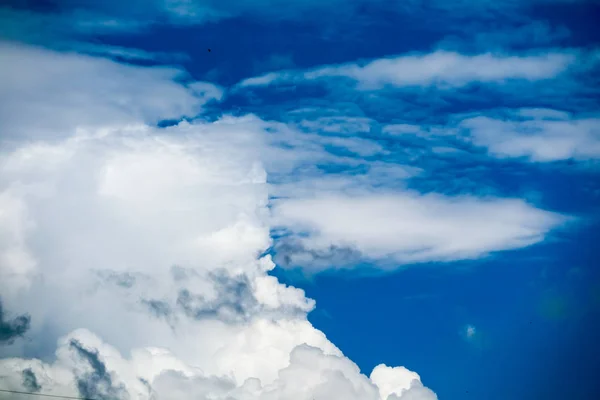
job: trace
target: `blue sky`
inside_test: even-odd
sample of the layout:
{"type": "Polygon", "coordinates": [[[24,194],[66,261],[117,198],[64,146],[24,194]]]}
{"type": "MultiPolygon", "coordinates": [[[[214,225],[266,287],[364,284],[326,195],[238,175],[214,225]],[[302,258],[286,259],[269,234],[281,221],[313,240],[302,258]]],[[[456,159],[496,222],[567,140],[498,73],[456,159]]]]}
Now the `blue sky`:
{"type": "Polygon", "coordinates": [[[365,1],[262,0],[250,1],[156,0],[142,1],[10,0],[0,7],[0,186],[0,389],[100,398],[311,399],[431,400],[436,399],[585,399],[597,397],[600,289],[597,242],[600,235],[600,113],[598,2],[592,0],[460,1],[387,0],[365,1]]]}

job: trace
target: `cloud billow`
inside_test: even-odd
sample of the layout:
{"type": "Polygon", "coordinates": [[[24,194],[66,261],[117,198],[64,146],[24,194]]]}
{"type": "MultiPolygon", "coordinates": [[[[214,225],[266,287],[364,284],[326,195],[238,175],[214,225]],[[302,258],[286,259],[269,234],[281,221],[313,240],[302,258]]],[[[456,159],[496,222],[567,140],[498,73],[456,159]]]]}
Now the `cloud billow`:
{"type": "MultiPolygon", "coordinates": [[[[70,109],[57,92],[43,89],[53,74],[39,75],[39,94],[15,83],[13,93],[28,101],[40,95],[40,104],[52,104],[65,116],[43,127],[18,115],[3,121],[2,140],[13,145],[4,147],[0,157],[0,288],[12,315],[31,314],[31,318],[3,319],[2,326],[11,328],[8,344],[27,331],[31,341],[9,349],[13,352],[35,352],[33,342],[39,358],[1,358],[0,372],[6,389],[38,391],[45,394],[102,398],[189,398],[190,393],[225,399],[304,399],[307,395],[380,400],[379,385],[361,373],[357,366],[306,319],[315,304],[302,290],[283,284],[267,273],[275,266],[265,251],[271,246],[268,185],[263,156],[274,148],[266,133],[270,124],[256,117],[224,117],[216,121],[184,122],[164,129],[147,124],[143,103],[131,99],[141,113],[113,105],[112,98],[88,95],[98,87],[75,80],[63,80],[64,92],[89,96],[90,102],[80,105],[89,110],[102,110],[104,117],[91,119],[78,108],[70,109]],[[27,129],[26,140],[5,134],[27,129]],[[54,358],[50,348],[58,342],[54,358]],[[187,387],[186,393],[178,392],[177,387],[187,387]]],[[[147,87],[168,87],[169,98],[150,105],[150,113],[164,111],[173,118],[192,109],[169,104],[198,105],[186,84],[175,81],[172,75],[119,65],[104,59],[84,58],[11,44],[11,54],[19,54],[25,66],[36,60],[73,68],[111,80],[111,72],[127,71],[136,86],[139,71],[147,87]]],[[[406,383],[402,376],[410,373],[399,369],[392,374],[400,382],[392,387],[397,396],[421,383],[418,376],[406,383]]],[[[125,84],[124,99],[136,94],[127,92],[125,84]]],[[[281,159],[269,166],[282,166],[281,159]]],[[[425,388],[428,398],[436,396],[425,388]]]]}

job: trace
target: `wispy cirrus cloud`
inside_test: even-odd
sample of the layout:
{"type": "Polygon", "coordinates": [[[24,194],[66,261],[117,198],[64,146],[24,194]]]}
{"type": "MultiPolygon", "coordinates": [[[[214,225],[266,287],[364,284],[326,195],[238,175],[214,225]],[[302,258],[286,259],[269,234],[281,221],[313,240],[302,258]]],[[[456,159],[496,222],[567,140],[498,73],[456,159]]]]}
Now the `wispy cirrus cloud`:
{"type": "Polygon", "coordinates": [[[379,59],[362,63],[352,63],[320,67],[306,71],[294,71],[272,72],[258,77],[248,78],[239,83],[241,87],[263,86],[278,83],[310,81],[328,78],[345,78],[355,82],[359,90],[373,90],[388,87],[433,86],[444,88],[460,87],[473,83],[491,83],[509,80],[525,80],[534,81],[552,78],[567,70],[577,57],[570,52],[558,52],[519,56],[486,54],[468,55],[444,51],[438,51],[427,54],[405,55],[379,59]]]}
{"type": "Polygon", "coordinates": [[[463,29],[444,38],[438,45],[439,49],[462,51],[478,52],[487,51],[508,51],[512,49],[529,49],[549,47],[565,41],[571,36],[571,32],[563,25],[555,25],[545,21],[524,19],[526,20],[507,24],[507,26],[491,28],[480,22],[466,22],[463,29]]]}
{"type": "Polygon", "coordinates": [[[478,149],[483,147],[491,157],[508,158],[524,159],[535,162],[549,162],[565,160],[575,160],[582,161],[599,159],[600,153],[600,121],[596,113],[573,113],[557,109],[541,108],[494,109],[468,115],[454,115],[446,125],[389,124],[383,127],[382,132],[397,137],[412,137],[416,140],[458,151],[468,148],[478,149]]]}
{"type": "Polygon", "coordinates": [[[393,269],[405,264],[436,261],[448,261],[478,258],[496,251],[522,248],[541,241],[548,232],[566,221],[563,216],[538,209],[521,200],[501,198],[480,198],[472,196],[447,197],[433,194],[423,195],[408,191],[385,193],[364,193],[356,195],[328,192],[310,197],[285,200],[273,205],[274,225],[286,227],[292,233],[276,245],[281,251],[275,260],[288,267],[303,267],[309,270],[318,270],[335,266],[348,268],[362,259],[368,260],[385,269],[393,269]],[[340,249],[346,253],[345,259],[340,257],[340,249]]]}

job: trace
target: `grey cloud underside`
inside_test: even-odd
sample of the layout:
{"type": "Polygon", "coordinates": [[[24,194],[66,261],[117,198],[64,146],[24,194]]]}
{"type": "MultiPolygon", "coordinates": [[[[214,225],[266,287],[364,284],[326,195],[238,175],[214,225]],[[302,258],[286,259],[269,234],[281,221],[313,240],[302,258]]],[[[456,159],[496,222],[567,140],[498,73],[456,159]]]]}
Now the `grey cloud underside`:
{"type": "Polygon", "coordinates": [[[29,368],[22,371],[22,381],[23,387],[27,390],[31,392],[38,392],[43,388],[38,382],[37,378],[34,372],[29,368]]]}
{"type": "Polygon", "coordinates": [[[279,265],[285,268],[306,268],[310,269],[321,270],[333,267],[350,267],[362,261],[366,261],[364,255],[359,251],[349,246],[330,245],[325,249],[312,249],[304,245],[301,240],[294,236],[289,236],[282,240],[277,241],[274,247],[275,254],[274,261],[279,265]]]}
{"type": "Polygon", "coordinates": [[[217,294],[213,299],[208,299],[204,295],[192,293],[186,289],[181,290],[178,295],[176,303],[183,311],[187,316],[195,319],[212,318],[217,318],[231,322],[240,322],[248,320],[260,305],[255,298],[250,287],[250,282],[246,276],[230,277],[225,271],[218,271],[209,273],[209,279],[212,283],[213,287],[217,294]]]}
{"type": "Polygon", "coordinates": [[[86,363],[91,367],[91,371],[79,372],[76,376],[76,385],[79,391],[80,395],[86,398],[91,398],[99,400],[112,400],[116,399],[125,400],[130,398],[123,384],[114,385],[112,377],[105,364],[99,357],[97,350],[90,350],[84,347],[81,343],[74,339],[72,339],[69,344],[70,348],[86,363]]]}
{"type": "Polygon", "coordinates": [[[12,344],[17,339],[23,337],[26,332],[30,329],[31,322],[31,318],[28,314],[20,315],[12,319],[6,316],[3,306],[2,300],[0,298],[0,344],[12,344]]]}
{"type": "MultiPolygon", "coordinates": [[[[194,270],[177,266],[173,266],[170,270],[170,276],[174,283],[182,286],[175,298],[164,299],[142,298],[140,302],[150,314],[157,318],[162,318],[169,321],[181,314],[193,319],[221,319],[232,323],[246,321],[259,311],[259,304],[252,293],[251,284],[246,276],[231,276],[224,270],[220,270],[209,273],[204,277],[194,270]],[[203,293],[185,288],[185,282],[193,279],[211,282],[211,288],[215,293],[208,297],[203,293]]],[[[114,285],[123,289],[131,289],[135,286],[140,287],[152,281],[152,279],[139,273],[127,272],[118,272],[108,270],[98,271],[98,275],[107,285],[114,285]]]]}
{"type": "Polygon", "coordinates": [[[198,273],[192,269],[186,268],[180,266],[174,265],[176,266],[172,266],[170,270],[170,274],[173,280],[177,282],[179,281],[183,281],[187,279],[193,278],[198,276],[198,273]]]}
{"type": "Polygon", "coordinates": [[[158,318],[163,318],[168,319],[172,313],[172,309],[170,305],[165,301],[153,299],[147,300],[149,299],[142,299],[141,302],[144,306],[146,306],[150,314],[158,318]]]}
{"type": "Polygon", "coordinates": [[[109,270],[97,271],[97,273],[99,278],[108,284],[116,285],[116,286],[128,289],[132,288],[136,283],[138,277],[132,273],[126,272],[118,272],[109,270]]]}
{"type": "Polygon", "coordinates": [[[150,314],[157,318],[162,318],[171,323],[176,319],[183,316],[195,320],[202,320],[206,319],[222,321],[233,324],[246,323],[259,316],[296,315],[301,316],[305,311],[286,306],[278,310],[266,310],[257,299],[254,294],[252,283],[246,275],[233,276],[223,269],[210,272],[204,275],[199,275],[196,271],[180,267],[174,267],[170,269],[173,282],[181,285],[175,297],[158,299],[148,298],[142,298],[140,302],[150,314]],[[191,280],[199,280],[209,283],[208,293],[197,288],[189,288],[184,283],[191,280]]]}

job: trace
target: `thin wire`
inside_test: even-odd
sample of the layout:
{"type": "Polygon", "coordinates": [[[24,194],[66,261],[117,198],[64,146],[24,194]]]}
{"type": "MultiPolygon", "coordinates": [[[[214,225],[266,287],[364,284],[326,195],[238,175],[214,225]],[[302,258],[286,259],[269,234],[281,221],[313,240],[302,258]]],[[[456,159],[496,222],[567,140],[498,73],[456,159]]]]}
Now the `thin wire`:
{"type": "Polygon", "coordinates": [[[63,396],[59,395],[55,395],[45,394],[33,392],[27,392],[10,390],[0,389],[0,392],[3,392],[17,394],[22,394],[34,396],[48,397],[65,399],[86,400],[94,400],[94,399],[79,397],[63,396]]]}

